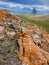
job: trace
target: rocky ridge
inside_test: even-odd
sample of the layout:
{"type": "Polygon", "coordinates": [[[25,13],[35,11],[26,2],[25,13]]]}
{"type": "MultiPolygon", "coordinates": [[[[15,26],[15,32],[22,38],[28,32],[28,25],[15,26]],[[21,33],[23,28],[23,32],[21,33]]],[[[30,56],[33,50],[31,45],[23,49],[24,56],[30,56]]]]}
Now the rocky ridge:
{"type": "Polygon", "coordinates": [[[0,16],[4,15],[5,16],[5,19],[4,20],[0,20],[0,65],[4,65],[2,64],[7,65],[49,65],[49,36],[45,30],[45,28],[44,30],[41,26],[41,28],[34,24],[32,24],[24,20],[20,17],[11,15],[12,14],[8,15],[10,13],[6,14],[7,15],[3,14],[0,16]]]}

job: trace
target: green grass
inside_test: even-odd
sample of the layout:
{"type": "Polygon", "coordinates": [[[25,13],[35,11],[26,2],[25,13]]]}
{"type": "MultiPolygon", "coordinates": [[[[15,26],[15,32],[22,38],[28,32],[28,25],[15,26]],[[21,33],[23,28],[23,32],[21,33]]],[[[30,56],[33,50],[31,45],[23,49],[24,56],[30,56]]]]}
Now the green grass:
{"type": "Polygon", "coordinates": [[[47,21],[39,21],[33,20],[24,15],[20,15],[23,19],[27,21],[37,25],[41,27],[46,28],[44,29],[48,32],[46,33],[49,33],[49,22],[47,21]]]}

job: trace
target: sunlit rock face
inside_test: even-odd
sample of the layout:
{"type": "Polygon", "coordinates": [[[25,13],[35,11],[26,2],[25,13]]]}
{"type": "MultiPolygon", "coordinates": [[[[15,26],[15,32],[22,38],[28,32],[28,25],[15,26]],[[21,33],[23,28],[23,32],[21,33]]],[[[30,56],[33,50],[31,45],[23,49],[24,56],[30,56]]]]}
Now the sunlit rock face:
{"type": "MultiPolygon", "coordinates": [[[[48,35],[44,29],[40,28],[39,27],[34,25],[35,26],[31,26],[27,24],[29,23],[25,23],[26,25],[27,26],[22,26],[20,25],[19,29],[17,31],[17,35],[19,36],[18,43],[19,50],[18,55],[19,59],[21,60],[23,65],[45,65],[43,64],[47,65],[49,62],[49,55],[48,46],[46,45],[49,45],[48,40],[49,40],[49,36],[48,35]],[[44,34],[44,32],[45,32],[45,33],[44,34]],[[46,57],[46,58],[45,59],[45,57],[46,57]]],[[[23,23],[22,21],[21,25],[23,23]]]]}
{"type": "Polygon", "coordinates": [[[11,15],[9,11],[7,10],[0,10],[0,22],[5,21],[8,16],[8,19],[11,15]]]}
{"type": "Polygon", "coordinates": [[[7,15],[11,13],[7,10],[0,10],[0,13],[4,15],[7,15]]]}
{"type": "Polygon", "coordinates": [[[18,56],[21,61],[22,61],[23,65],[48,65],[49,61],[49,53],[48,49],[49,49],[47,45],[49,45],[48,39],[49,41],[49,36],[48,35],[44,29],[40,28],[37,26],[33,26],[33,27],[29,25],[28,26],[26,22],[26,26],[28,27],[23,27],[23,26],[19,28],[21,29],[17,31],[19,32],[17,32],[19,36],[18,43],[19,47],[19,51],[18,56]]]}
{"type": "MultiPolygon", "coordinates": [[[[21,62],[21,64],[18,64],[21,65],[49,65],[49,35],[47,33],[42,27],[40,28],[36,25],[33,24],[32,26],[32,24],[28,22],[23,20],[22,18],[18,16],[15,16],[11,15],[10,17],[9,13],[10,15],[9,11],[5,10],[1,10],[0,13],[1,17],[0,18],[1,19],[0,24],[0,40],[2,40],[2,42],[0,42],[1,44],[5,44],[5,47],[4,48],[6,53],[6,51],[9,52],[5,55],[9,55],[7,54],[11,55],[9,54],[10,52],[12,56],[9,57],[12,57],[16,55],[21,62]],[[8,49],[8,51],[5,49],[7,49],[6,45],[7,46],[8,46],[8,49]],[[15,51],[15,55],[12,55],[14,53],[15,51]],[[12,49],[11,49],[11,44],[12,45],[12,49]],[[15,43],[15,47],[14,45],[15,43]],[[17,51],[16,49],[17,47],[17,51]],[[12,41],[12,44],[11,43],[12,41]],[[9,46],[8,45],[10,45],[10,46],[9,46]]],[[[9,65],[18,65],[17,63],[20,63],[18,62],[16,63],[15,59],[17,57],[12,58],[10,62],[13,62],[13,64],[12,63],[9,65]]],[[[9,61],[8,58],[7,60],[9,61]]],[[[10,64],[6,64],[8,65],[10,64]]]]}

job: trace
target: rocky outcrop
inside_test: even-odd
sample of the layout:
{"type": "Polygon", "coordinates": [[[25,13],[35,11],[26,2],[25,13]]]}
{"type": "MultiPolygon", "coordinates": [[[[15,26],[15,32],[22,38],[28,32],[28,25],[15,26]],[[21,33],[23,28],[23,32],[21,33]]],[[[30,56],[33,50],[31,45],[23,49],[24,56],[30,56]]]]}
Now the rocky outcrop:
{"type": "Polygon", "coordinates": [[[0,10],[0,14],[7,15],[9,15],[11,13],[7,10],[0,10]]]}
{"type": "Polygon", "coordinates": [[[24,27],[20,29],[22,30],[18,32],[19,37],[18,42],[19,47],[20,46],[18,54],[19,58],[22,62],[22,65],[26,65],[24,64],[29,65],[48,65],[49,63],[49,55],[48,46],[46,45],[49,45],[48,40],[49,40],[49,36],[47,34],[44,29],[40,28],[36,27],[38,26],[29,27],[31,26],[27,27],[28,28],[24,27]],[[43,32],[43,33],[42,34],[42,32],[43,32]],[[44,34],[44,32],[45,32],[45,33],[44,34]],[[48,51],[48,52],[47,53],[47,51],[48,51]]]}
{"type": "MultiPolygon", "coordinates": [[[[7,52],[10,53],[9,57],[11,54],[12,52],[12,54],[15,53],[14,56],[16,53],[16,55],[22,63],[20,64],[23,65],[49,65],[49,36],[45,30],[46,29],[40,28],[37,26],[26,21],[24,21],[21,17],[10,15],[12,16],[8,16],[9,12],[5,10],[2,11],[1,9],[0,13],[1,17],[0,18],[1,19],[0,24],[0,42],[1,40],[0,45],[3,44],[3,46],[5,46],[3,50],[6,48],[6,49],[9,49],[7,50],[9,51],[5,50],[6,53],[5,54],[7,56],[6,52],[7,54],[7,52]],[[14,48],[15,46],[17,49],[17,50],[14,48]],[[13,48],[14,43],[15,45],[13,48]],[[5,20],[2,20],[3,19],[5,20]],[[8,48],[7,47],[8,45],[8,48]]],[[[14,59],[15,57],[11,60],[13,61],[10,62],[12,64],[8,64],[8,65],[14,65],[14,64],[17,65],[15,62],[17,62],[13,60],[16,60],[14,59]],[[12,63],[11,62],[13,62],[13,64],[12,63]]],[[[5,57],[4,54],[2,55],[5,57]]],[[[0,56],[1,57],[2,53],[0,56]]],[[[0,58],[1,59],[3,58],[0,58]]]]}
{"type": "Polygon", "coordinates": [[[9,11],[7,10],[0,10],[0,22],[3,21],[5,21],[8,16],[8,19],[11,15],[9,11]]]}

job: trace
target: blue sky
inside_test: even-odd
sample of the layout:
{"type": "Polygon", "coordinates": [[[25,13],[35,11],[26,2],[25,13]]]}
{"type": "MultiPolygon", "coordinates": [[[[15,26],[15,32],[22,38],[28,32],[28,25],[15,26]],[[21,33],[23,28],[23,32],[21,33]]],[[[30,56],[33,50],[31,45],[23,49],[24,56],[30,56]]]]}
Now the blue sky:
{"type": "Polygon", "coordinates": [[[32,13],[33,6],[34,7],[36,7],[37,13],[40,14],[48,14],[49,12],[49,0],[0,0],[0,11],[2,9],[6,9],[10,11],[10,12],[15,14],[18,13],[32,13]]]}

